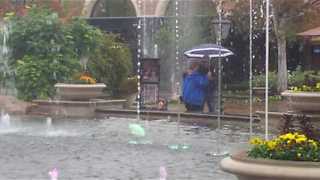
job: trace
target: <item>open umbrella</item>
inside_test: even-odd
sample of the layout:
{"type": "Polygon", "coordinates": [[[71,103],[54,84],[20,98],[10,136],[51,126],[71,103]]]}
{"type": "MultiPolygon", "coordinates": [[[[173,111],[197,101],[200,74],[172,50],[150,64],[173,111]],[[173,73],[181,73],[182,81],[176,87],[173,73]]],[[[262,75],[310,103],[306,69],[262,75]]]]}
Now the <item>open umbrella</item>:
{"type": "MultiPolygon", "coordinates": [[[[228,49],[220,45],[214,44],[203,44],[196,46],[191,49],[184,52],[184,55],[188,58],[192,58],[189,60],[205,60],[209,61],[209,69],[211,66],[211,59],[215,58],[220,59],[225,58],[229,56],[234,55],[234,53],[228,49]]],[[[221,101],[222,97],[221,93],[222,75],[221,73],[222,65],[221,66],[222,61],[218,61],[217,72],[218,70],[217,77],[218,85],[213,88],[217,89],[212,91],[217,91],[217,98],[215,101],[212,96],[211,102],[212,101],[215,105],[213,105],[217,107],[216,110],[218,110],[218,117],[217,115],[218,123],[218,129],[221,130],[221,101]]],[[[228,152],[222,152],[220,148],[220,138],[218,138],[217,147],[218,148],[217,152],[216,152],[212,154],[216,156],[223,155],[224,155],[228,152]]],[[[219,135],[220,137],[220,133],[218,133],[219,135]]]]}
{"type": "Polygon", "coordinates": [[[209,57],[209,59],[213,58],[222,57],[220,58],[227,57],[233,55],[234,55],[234,53],[228,49],[222,46],[215,44],[203,44],[196,46],[191,49],[184,52],[185,53],[183,54],[189,58],[202,58],[209,57]]]}

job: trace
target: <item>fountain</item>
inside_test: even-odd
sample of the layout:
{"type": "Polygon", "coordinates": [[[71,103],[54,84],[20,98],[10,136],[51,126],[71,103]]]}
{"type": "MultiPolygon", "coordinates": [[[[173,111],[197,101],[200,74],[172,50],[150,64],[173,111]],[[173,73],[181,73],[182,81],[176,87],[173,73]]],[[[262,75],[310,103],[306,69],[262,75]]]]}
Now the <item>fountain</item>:
{"type": "MultiPolygon", "coordinates": [[[[120,112],[124,101],[106,100],[100,98],[99,92],[87,91],[80,95],[85,90],[79,89],[73,85],[56,84],[58,98],[51,100],[34,100],[35,105],[30,110],[30,114],[42,114],[41,122],[33,120],[34,117],[23,117],[23,125],[28,127],[22,132],[1,136],[0,141],[0,152],[4,158],[0,158],[0,162],[8,164],[0,168],[0,173],[4,179],[17,179],[21,178],[32,179],[45,179],[49,175],[52,180],[57,180],[58,176],[64,179],[158,179],[162,180],[171,179],[196,179],[207,180],[212,179],[231,180],[235,178],[220,171],[218,167],[219,158],[215,157],[208,158],[207,154],[215,145],[218,155],[223,151],[221,141],[225,141],[222,145],[236,147],[247,142],[247,122],[227,121],[220,121],[222,117],[233,121],[236,117],[224,115],[220,112],[218,116],[214,115],[179,113],[175,112],[156,112],[152,114],[141,109],[141,85],[139,81],[136,107],[132,112],[134,118],[129,118],[128,112],[121,112],[125,118],[115,118],[103,109],[110,109],[114,108],[120,112]],[[210,128],[196,124],[200,123],[213,125],[215,125],[210,128]],[[219,118],[218,131],[213,129],[217,126],[215,118],[219,118]],[[150,121],[158,115],[162,117],[154,121],[150,121]],[[229,139],[222,139],[224,134],[229,135],[229,139]],[[53,125],[53,119],[60,122],[53,125]],[[64,116],[73,118],[61,118],[56,116],[64,116]],[[52,167],[59,167],[59,174],[57,169],[52,167]],[[71,131],[75,132],[70,136],[71,131]],[[96,113],[98,109],[100,114],[96,113]],[[163,118],[166,115],[168,119],[163,118]],[[109,117],[105,119],[100,117],[109,117]]],[[[147,16],[138,17],[137,34],[137,71],[138,79],[141,79],[141,58],[152,55],[158,57],[158,45],[152,42],[152,35],[149,31],[147,16]]],[[[175,0],[175,26],[174,31],[175,35],[174,82],[174,92],[177,97],[180,93],[180,74],[183,64],[180,59],[182,49],[181,34],[183,30],[180,25],[183,23],[179,17],[184,9],[179,8],[182,1],[175,0]]],[[[0,127],[3,123],[10,127],[10,116],[2,112],[0,127]]],[[[145,1],[138,0],[138,8],[145,11],[146,7],[145,1]]],[[[252,128],[253,118],[250,127],[250,132],[254,130],[252,128]]],[[[100,90],[105,86],[100,86],[96,88],[100,90]]]]}
{"type": "Polygon", "coordinates": [[[0,127],[3,128],[10,128],[11,126],[10,115],[6,113],[5,114],[2,110],[0,118],[0,127]]]}
{"type": "MultiPolygon", "coordinates": [[[[75,100],[74,97],[80,97],[74,94],[81,94],[75,91],[72,96],[72,97],[67,95],[67,99],[43,100],[33,100],[34,105],[30,108],[28,113],[38,115],[55,116],[78,117],[95,117],[95,112],[97,108],[102,108],[100,109],[107,108],[111,109],[114,108],[120,108],[122,109],[125,104],[126,100],[115,100],[93,99],[87,99],[75,100]]],[[[76,88],[72,85],[61,85],[67,88],[79,89],[83,90],[84,89],[90,89],[85,92],[88,96],[92,96],[91,92],[90,88],[82,87],[78,87],[78,84],[76,88]]],[[[64,93],[63,96],[64,97],[67,93],[64,93]]],[[[103,87],[98,87],[99,90],[103,87]]],[[[97,87],[92,87],[95,88],[97,87]]]]}
{"type": "MultiPolygon", "coordinates": [[[[16,117],[16,120],[20,120],[20,125],[24,127],[23,131],[19,131],[7,133],[0,133],[0,153],[2,154],[0,162],[6,161],[6,166],[1,166],[0,171],[2,179],[9,179],[14,176],[17,179],[48,179],[48,169],[52,172],[50,176],[55,174],[52,167],[59,167],[59,179],[112,179],[116,178],[123,179],[182,179],[196,179],[207,180],[211,179],[228,180],[233,180],[233,177],[222,172],[218,168],[218,163],[221,158],[208,158],[206,153],[212,146],[212,141],[211,137],[215,135],[214,131],[207,128],[195,125],[179,125],[180,139],[183,138],[188,144],[192,144],[192,148],[186,149],[173,150],[168,148],[172,141],[175,141],[177,124],[164,119],[153,121],[148,121],[151,128],[144,132],[139,126],[135,127],[131,126],[133,132],[138,138],[152,134],[152,144],[128,144],[128,141],[134,134],[128,134],[127,124],[136,123],[136,119],[111,117],[107,120],[98,118],[94,121],[86,119],[63,119],[59,118],[53,129],[52,124],[53,118],[47,117],[16,117]],[[23,169],[23,171],[16,171],[13,169],[23,169]],[[19,161],[22,157],[24,157],[24,161],[19,161]]],[[[231,147],[238,147],[239,143],[246,143],[246,124],[239,122],[229,122],[229,129],[240,125],[241,129],[230,129],[230,138],[225,143],[231,147]]]]}
{"type": "Polygon", "coordinates": [[[13,76],[14,72],[13,71],[9,66],[10,49],[8,47],[8,41],[10,33],[10,25],[6,22],[1,22],[0,20],[0,34],[2,42],[0,44],[0,89],[0,93],[6,95],[14,95],[16,94],[14,84],[14,80],[13,76]]]}
{"type": "Polygon", "coordinates": [[[52,127],[52,118],[51,117],[47,117],[46,120],[47,131],[48,129],[49,131],[52,127]]]}

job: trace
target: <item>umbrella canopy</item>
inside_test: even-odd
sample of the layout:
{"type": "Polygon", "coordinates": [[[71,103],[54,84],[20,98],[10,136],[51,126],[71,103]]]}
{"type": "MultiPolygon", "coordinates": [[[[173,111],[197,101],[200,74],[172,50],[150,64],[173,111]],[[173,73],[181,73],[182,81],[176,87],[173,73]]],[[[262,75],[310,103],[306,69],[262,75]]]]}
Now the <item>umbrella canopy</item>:
{"type": "Polygon", "coordinates": [[[222,57],[227,57],[233,55],[234,55],[234,53],[228,49],[216,44],[202,44],[195,47],[190,50],[184,52],[184,55],[188,57],[189,58],[203,58],[207,57],[211,58],[222,57]]]}

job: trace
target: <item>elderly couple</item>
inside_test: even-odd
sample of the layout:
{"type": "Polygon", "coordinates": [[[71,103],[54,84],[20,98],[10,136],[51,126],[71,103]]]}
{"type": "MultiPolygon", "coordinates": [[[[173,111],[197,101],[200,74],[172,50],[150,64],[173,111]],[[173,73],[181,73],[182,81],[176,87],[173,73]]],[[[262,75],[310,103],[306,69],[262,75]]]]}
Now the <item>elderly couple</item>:
{"type": "Polygon", "coordinates": [[[212,101],[213,99],[213,91],[214,93],[213,86],[214,86],[213,81],[212,71],[208,70],[211,69],[208,64],[204,63],[205,62],[193,61],[195,62],[191,62],[190,67],[183,75],[182,100],[184,103],[187,110],[187,111],[192,112],[203,112],[203,111],[205,104],[207,104],[209,112],[213,112],[214,110],[214,105],[212,101]]]}

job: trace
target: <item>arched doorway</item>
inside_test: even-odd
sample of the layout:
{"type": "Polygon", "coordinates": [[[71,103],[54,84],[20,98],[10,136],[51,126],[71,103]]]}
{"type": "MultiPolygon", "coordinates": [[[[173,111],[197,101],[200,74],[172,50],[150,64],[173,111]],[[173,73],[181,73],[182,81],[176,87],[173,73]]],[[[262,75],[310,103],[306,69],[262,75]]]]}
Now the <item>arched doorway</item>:
{"type": "Polygon", "coordinates": [[[131,0],[97,0],[93,7],[92,11],[91,12],[91,17],[133,17],[137,15],[136,10],[134,5],[131,0]]]}

